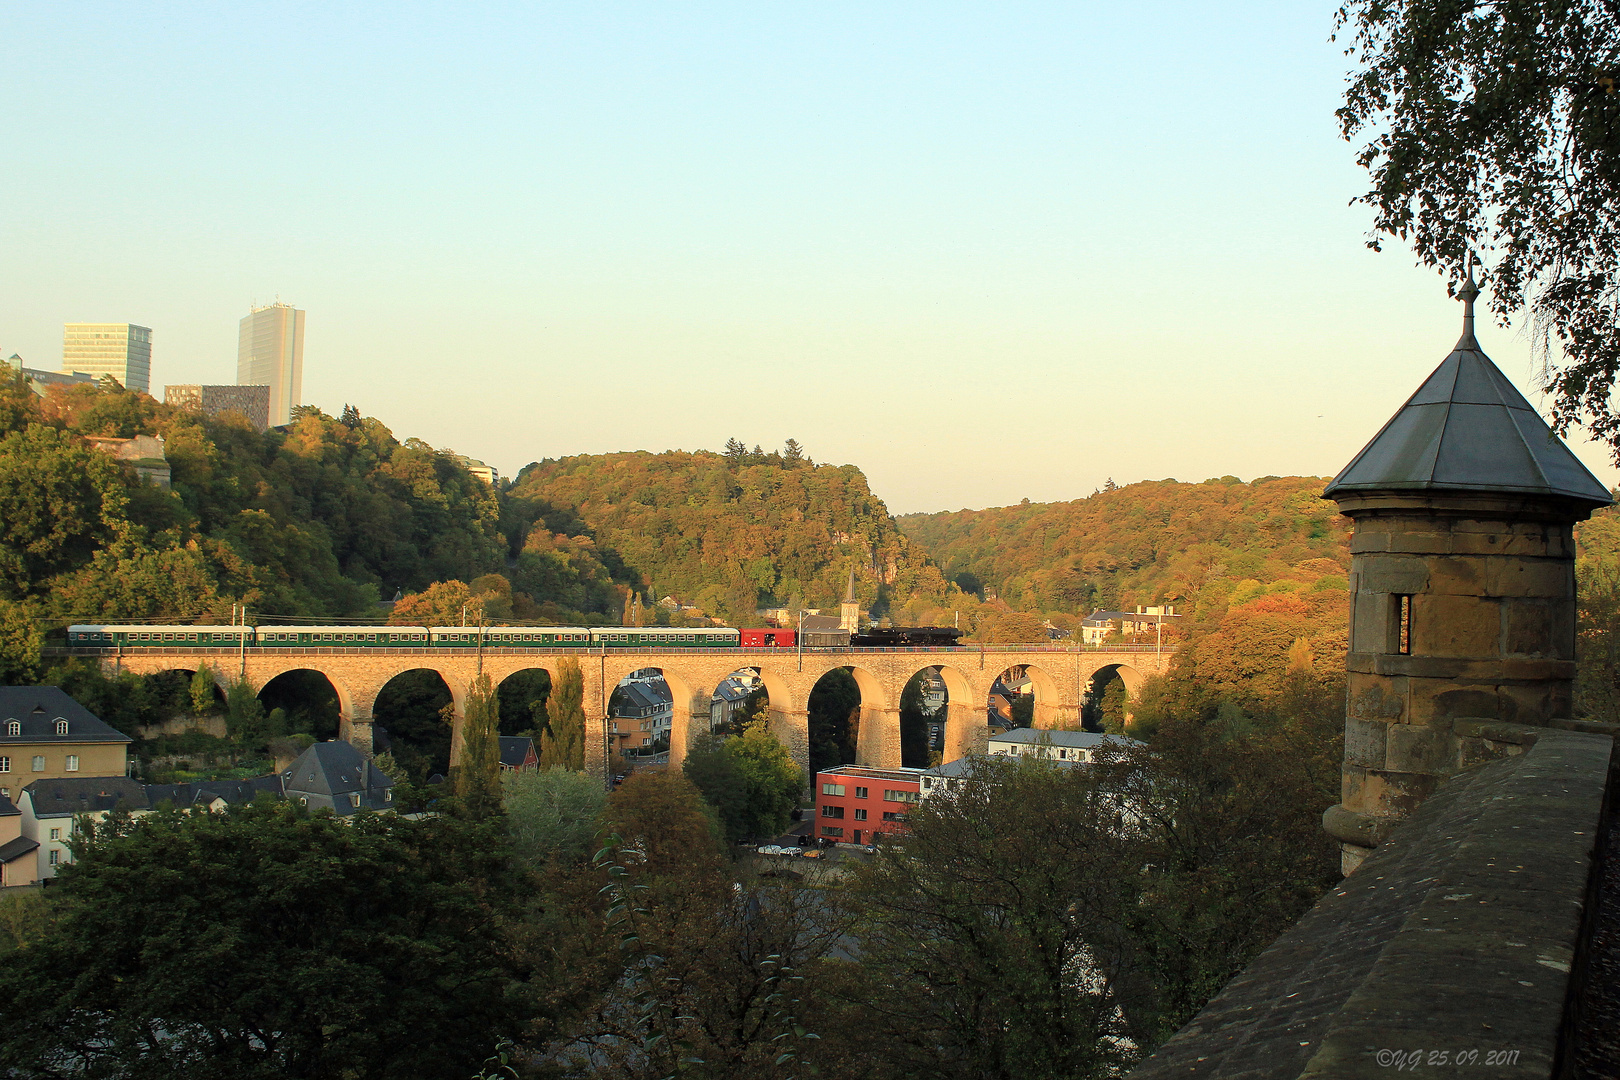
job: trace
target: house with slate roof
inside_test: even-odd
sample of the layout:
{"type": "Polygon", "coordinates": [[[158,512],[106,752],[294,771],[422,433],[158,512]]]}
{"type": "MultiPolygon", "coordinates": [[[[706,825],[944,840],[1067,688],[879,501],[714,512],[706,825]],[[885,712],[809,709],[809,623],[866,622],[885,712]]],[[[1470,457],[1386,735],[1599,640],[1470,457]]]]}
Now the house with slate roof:
{"type": "Polygon", "coordinates": [[[38,842],[21,834],[22,811],[5,797],[0,797],[0,887],[28,884],[33,881],[35,860],[29,858],[39,847],[38,842]]]}
{"type": "Polygon", "coordinates": [[[155,809],[166,802],[178,807],[194,807],[216,812],[226,808],[251,803],[259,794],[269,794],[279,799],[283,796],[282,775],[278,773],[244,780],[208,780],[185,783],[144,785],[149,805],[155,809]]]}
{"type": "Polygon", "coordinates": [[[532,738],[516,736],[499,736],[500,767],[507,770],[538,769],[538,758],[532,738]]]}
{"type": "Polygon", "coordinates": [[[101,721],[57,686],[9,686],[0,688],[0,796],[15,801],[27,785],[38,780],[81,776],[96,777],[127,775],[127,747],[133,740],[101,721]]]}
{"type": "Polygon", "coordinates": [[[30,880],[47,880],[55,876],[59,866],[71,861],[70,843],[83,821],[102,821],[115,809],[136,813],[148,811],[151,806],[143,785],[126,777],[79,777],[36,780],[23,789],[20,807],[22,812],[21,835],[37,843],[36,864],[30,880]]]}
{"type": "Polygon", "coordinates": [[[282,790],[286,798],[312,810],[327,808],[339,817],[349,817],[363,809],[384,810],[393,808],[393,781],[347,741],[334,740],[313,744],[280,774],[282,790]]]}

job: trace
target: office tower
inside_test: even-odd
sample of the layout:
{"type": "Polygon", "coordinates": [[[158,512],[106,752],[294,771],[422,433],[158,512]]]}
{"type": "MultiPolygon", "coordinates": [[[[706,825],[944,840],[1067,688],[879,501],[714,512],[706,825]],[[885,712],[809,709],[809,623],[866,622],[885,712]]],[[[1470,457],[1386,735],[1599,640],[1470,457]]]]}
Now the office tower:
{"type": "Polygon", "coordinates": [[[127,389],[148,393],[150,382],[151,341],[152,330],[131,324],[105,323],[67,323],[64,328],[62,373],[81,373],[97,378],[109,374],[127,389]]]}
{"type": "Polygon", "coordinates": [[[300,404],[305,312],[279,302],[268,306],[256,308],[239,323],[238,386],[266,385],[270,388],[269,423],[274,426],[289,423],[292,408],[300,404]]]}

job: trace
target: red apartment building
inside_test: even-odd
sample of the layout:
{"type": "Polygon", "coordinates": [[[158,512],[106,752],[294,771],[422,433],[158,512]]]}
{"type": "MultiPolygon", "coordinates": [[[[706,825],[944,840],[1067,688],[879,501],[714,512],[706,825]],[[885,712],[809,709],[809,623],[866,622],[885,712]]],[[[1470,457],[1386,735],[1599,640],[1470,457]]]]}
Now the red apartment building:
{"type": "Polygon", "coordinates": [[[904,831],[905,813],[911,805],[920,801],[920,780],[923,769],[879,769],[850,765],[817,773],[816,781],[816,808],[815,837],[843,843],[870,844],[878,834],[904,831]]]}

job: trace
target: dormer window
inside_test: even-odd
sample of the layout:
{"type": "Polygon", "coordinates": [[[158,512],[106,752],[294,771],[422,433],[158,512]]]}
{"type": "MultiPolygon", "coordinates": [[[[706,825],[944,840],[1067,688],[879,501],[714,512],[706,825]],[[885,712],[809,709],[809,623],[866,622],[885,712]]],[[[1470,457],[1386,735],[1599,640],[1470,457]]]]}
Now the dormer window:
{"type": "Polygon", "coordinates": [[[55,722],[55,734],[59,736],[66,736],[69,732],[69,724],[67,720],[59,717],[55,722]]]}
{"type": "Polygon", "coordinates": [[[352,807],[357,808],[361,806],[361,795],[357,792],[349,794],[350,802],[352,807]]]}
{"type": "Polygon", "coordinates": [[[13,737],[20,736],[21,732],[20,721],[14,720],[8,721],[6,731],[7,735],[13,737]]]}

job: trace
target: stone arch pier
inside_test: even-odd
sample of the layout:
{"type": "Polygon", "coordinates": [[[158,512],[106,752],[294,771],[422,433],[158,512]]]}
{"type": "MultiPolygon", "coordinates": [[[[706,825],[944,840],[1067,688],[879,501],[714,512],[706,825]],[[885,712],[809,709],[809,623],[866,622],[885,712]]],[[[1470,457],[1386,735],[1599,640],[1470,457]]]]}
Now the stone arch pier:
{"type": "Polygon", "coordinates": [[[891,768],[900,764],[899,701],[906,682],[923,668],[939,667],[948,693],[945,759],[953,760],[983,746],[987,737],[986,704],[992,679],[1011,666],[1028,669],[1035,696],[1034,727],[1055,729],[1079,727],[1082,703],[1095,674],[1105,668],[1116,668],[1133,698],[1145,676],[1166,670],[1174,650],[1142,646],[1091,648],[1040,646],[971,646],[954,648],[865,649],[861,648],[665,650],[620,649],[576,650],[348,649],[148,650],[115,654],[107,651],[73,650],[74,654],[98,656],[106,667],[144,674],[211,664],[221,685],[245,677],[257,690],[281,673],[306,669],[322,672],[336,690],[341,708],[341,737],[369,752],[373,710],[379,691],[393,677],[418,668],[437,672],[450,690],[458,719],[451,753],[458,753],[467,693],[480,672],[498,686],[508,676],[525,669],[544,669],[555,682],[562,659],[578,659],[584,682],[587,769],[606,773],[608,698],[616,684],[633,671],[653,667],[663,672],[674,697],[670,762],[679,766],[692,739],[706,730],[710,695],[722,679],[742,666],[758,669],[769,696],[770,729],[803,769],[808,767],[808,699],[815,682],[834,668],[849,668],[861,692],[861,721],[857,751],[859,764],[891,768]]]}

